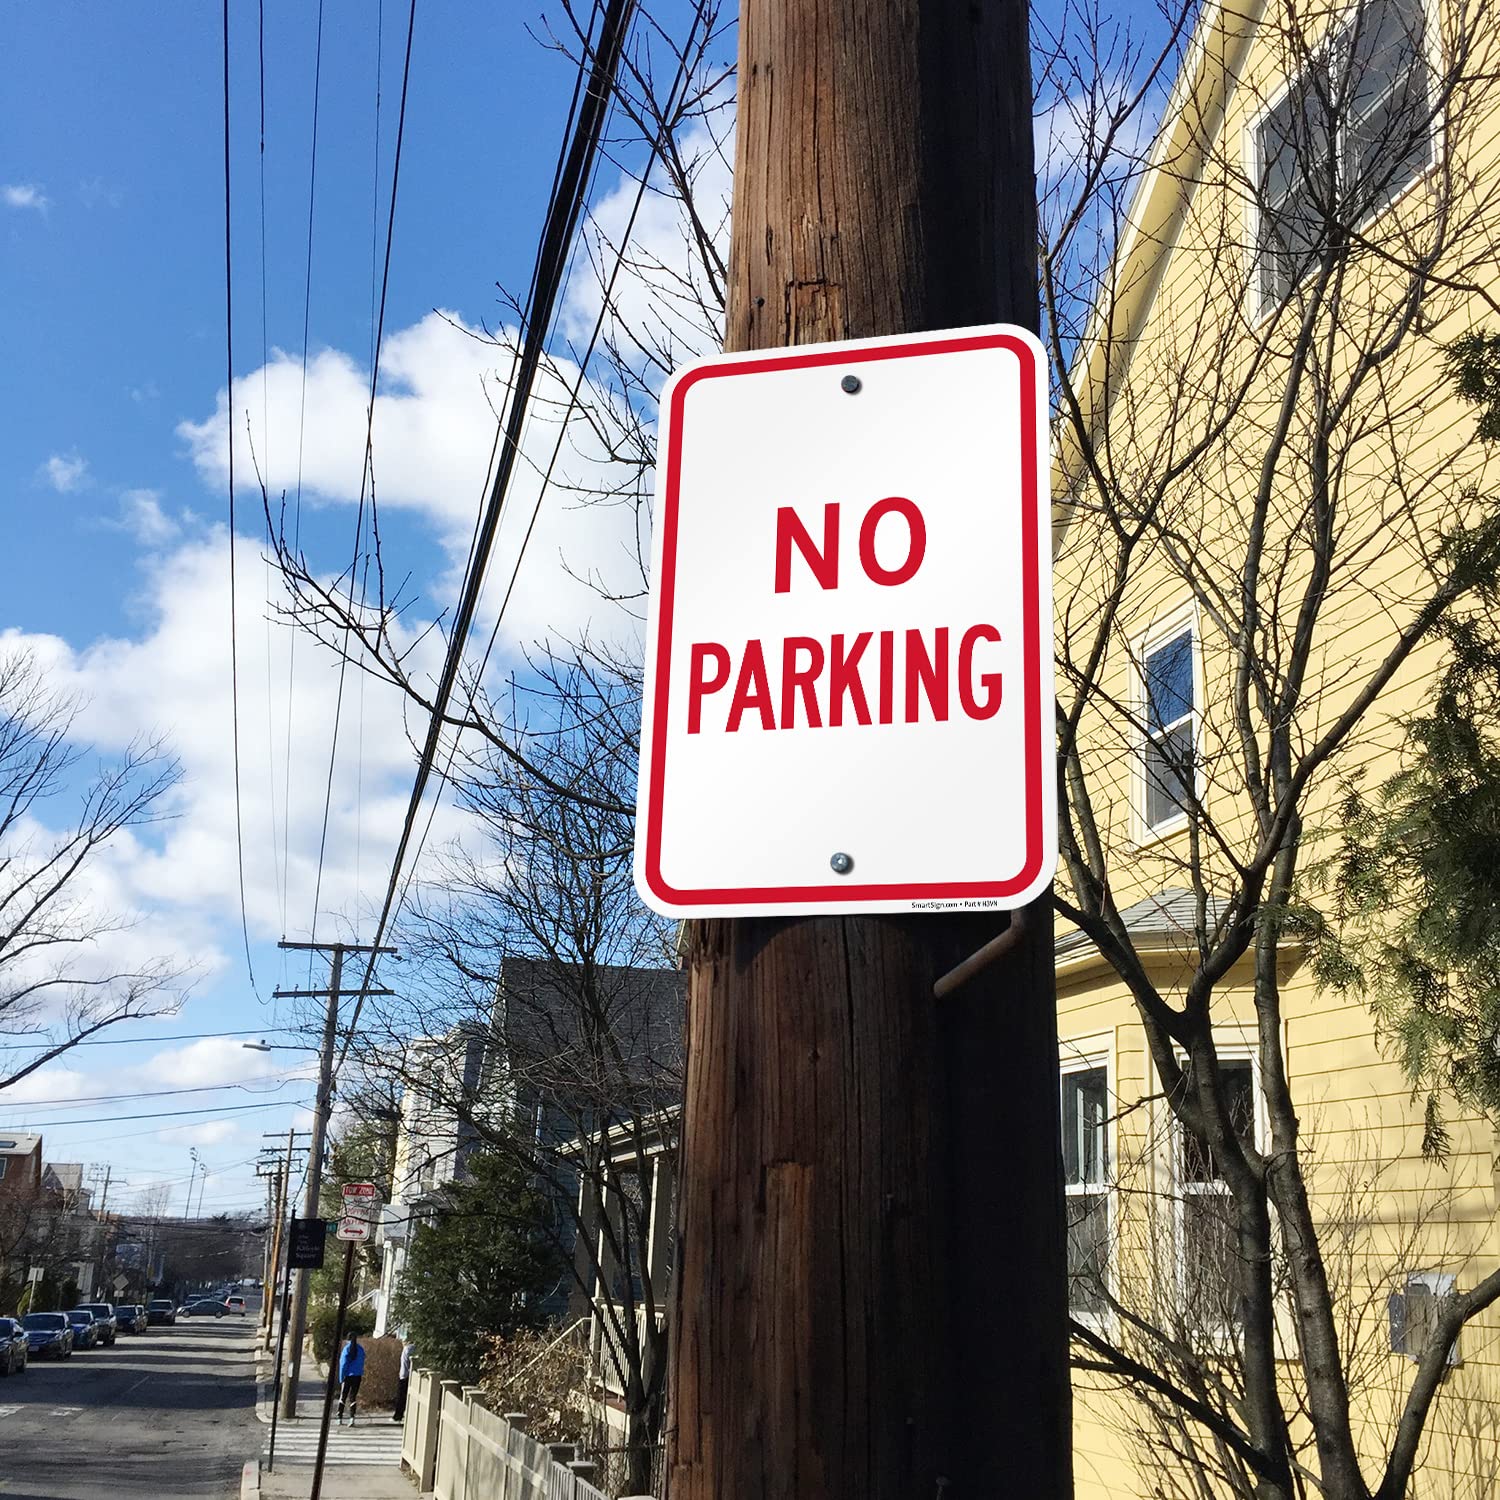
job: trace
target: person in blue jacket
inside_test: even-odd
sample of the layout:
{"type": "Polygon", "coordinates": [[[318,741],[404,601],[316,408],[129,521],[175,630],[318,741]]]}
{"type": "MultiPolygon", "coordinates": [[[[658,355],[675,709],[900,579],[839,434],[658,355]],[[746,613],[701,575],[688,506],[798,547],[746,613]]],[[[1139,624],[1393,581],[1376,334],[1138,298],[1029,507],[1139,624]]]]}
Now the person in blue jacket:
{"type": "Polygon", "coordinates": [[[339,1359],[340,1395],[338,1405],[338,1423],[343,1426],[346,1403],[349,1410],[349,1426],[354,1425],[359,1390],[365,1366],[365,1351],[355,1335],[351,1335],[344,1346],[339,1359]]]}

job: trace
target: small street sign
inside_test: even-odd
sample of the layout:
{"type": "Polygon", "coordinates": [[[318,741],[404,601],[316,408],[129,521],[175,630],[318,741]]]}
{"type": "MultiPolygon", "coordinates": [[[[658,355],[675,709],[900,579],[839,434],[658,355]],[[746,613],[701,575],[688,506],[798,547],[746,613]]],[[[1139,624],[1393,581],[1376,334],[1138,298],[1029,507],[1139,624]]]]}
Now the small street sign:
{"type": "Polygon", "coordinates": [[[294,1217],[291,1221],[290,1232],[288,1238],[288,1266],[293,1269],[318,1269],[323,1266],[328,1226],[328,1222],[320,1218],[307,1219],[294,1217]]]}
{"type": "Polygon", "coordinates": [[[341,1188],[342,1211],[337,1230],[337,1238],[348,1241],[367,1241],[371,1236],[373,1223],[378,1219],[381,1197],[378,1187],[372,1183],[346,1183],[341,1188]]]}
{"type": "Polygon", "coordinates": [[[644,900],[669,916],[1017,908],[1046,888],[1056,861],[1046,354],[1027,330],[996,326],[707,358],[676,373],[663,392],[634,878],[644,900]]]}

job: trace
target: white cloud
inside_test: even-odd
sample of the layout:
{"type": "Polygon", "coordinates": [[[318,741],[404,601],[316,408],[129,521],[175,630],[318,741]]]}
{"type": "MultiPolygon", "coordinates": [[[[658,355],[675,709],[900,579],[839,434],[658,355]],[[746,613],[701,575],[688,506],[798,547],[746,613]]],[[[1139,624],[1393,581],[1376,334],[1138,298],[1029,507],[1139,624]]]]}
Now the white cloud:
{"type": "Polygon", "coordinates": [[[143,547],[159,548],[177,539],[182,534],[182,522],[170,516],[162,509],[160,491],[148,489],[133,489],[125,492],[121,499],[121,514],[117,524],[131,535],[143,547]]]}
{"type": "MultiPolygon", "coordinates": [[[[379,506],[415,512],[429,521],[456,565],[461,565],[488,485],[488,466],[512,361],[507,350],[450,314],[434,313],[386,338],[373,424],[374,473],[379,506]]],[[[325,505],[352,506],[359,496],[367,419],[368,371],[347,354],[329,348],[310,358],[303,415],[300,360],[278,350],[268,365],[234,382],[236,486],[254,486],[257,465],[271,496],[295,493],[300,468],[303,497],[325,505]]],[[[597,572],[605,586],[623,594],[638,586],[637,516],[629,504],[581,504],[577,490],[608,482],[602,443],[587,422],[574,418],[560,453],[554,484],[541,511],[507,615],[501,649],[515,650],[549,634],[574,635],[602,612],[599,594],[571,574],[597,572]]],[[[516,561],[558,434],[556,414],[565,403],[577,370],[567,365],[538,379],[534,406],[490,566],[492,594],[501,593],[516,561]]],[[[213,416],[177,428],[205,482],[227,489],[229,402],[220,391],[213,416]]],[[[439,579],[431,612],[451,607],[453,580],[439,579]]]]}
{"type": "MultiPolygon", "coordinates": [[[[184,776],[167,801],[172,820],[111,842],[87,868],[90,900],[137,919],[130,931],[112,937],[107,954],[171,952],[193,959],[211,974],[238,962],[239,893],[226,532],[215,526],[148,558],[136,607],[146,624],[137,638],[105,638],[79,649],[57,637],[0,631],[0,653],[20,645],[33,651],[56,688],[81,700],[77,736],[106,754],[117,754],[143,734],[161,733],[182,762],[184,776]]],[[[363,920],[395,843],[413,764],[400,697],[352,672],[348,678],[328,820],[327,851],[319,881],[319,850],[336,702],[337,666],[328,653],[302,638],[292,663],[290,627],[269,621],[268,597],[281,598],[257,544],[242,536],[236,543],[241,798],[247,915],[253,941],[306,933],[317,888],[320,928],[363,920]],[[289,774],[285,750],[289,722],[294,745],[289,774]]],[[[444,811],[434,825],[433,844],[458,832],[460,817],[444,811]]],[[[419,666],[435,664],[430,647],[414,658],[419,666]]],[[[264,993],[271,975],[258,975],[264,993]]]]}
{"type": "MultiPolygon", "coordinates": [[[[637,210],[638,181],[627,176],[591,210],[582,238],[582,249],[569,281],[562,322],[566,335],[577,344],[592,336],[607,285],[613,280],[611,326],[617,342],[645,342],[670,349],[677,364],[722,346],[722,327],[714,290],[697,241],[697,230],[688,209],[658,168],[637,210]],[[631,234],[618,275],[614,274],[627,225],[631,234]]],[[[732,125],[723,125],[724,139],[719,139],[701,122],[678,142],[697,217],[707,231],[720,261],[727,263],[734,145],[732,125]]]]}
{"type": "Polygon", "coordinates": [[[81,180],[78,185],[78,197],[85,207],[92,208],[102,203],[112,208],[119,207],[123,200],[123,192],[105,181],[102,177],[96,176],[92,178],[81,180]]]}
{"type": "Polygon", "coordinates": [[[13,1112],[19,1105],[31,1106],[49,1101],[63,1101],[92,1096],[105,1092],[98,1080],[73,1068],[59,1065],[49,1068],[40,1069],[6,1088],[0,1096],[0,1111],[13,1112]]]}
{"type": "Polygon", "coordinates": [[[208,1147],[222,1144],[239,1135],[239,1127],[234,1121],[218,1120],[166,1127],[157,1133],[158,1139],[168,1144],[178,1147],[195,1146],[208,1147]]]}
{"type": "Polygon", "coordinates": [[[0,185],[0,200],[9,208],[21,210],[32,209],[45,215],[52,202],[37,184],[30,183],[0,185]]]}
{"type": "Polygon", "coordinates": [[[39,475],[60,494],[72,493],[83,484],[88,470],[88,461],[75,451],[68,454],[53,454],[40,466],[39,475]]]}

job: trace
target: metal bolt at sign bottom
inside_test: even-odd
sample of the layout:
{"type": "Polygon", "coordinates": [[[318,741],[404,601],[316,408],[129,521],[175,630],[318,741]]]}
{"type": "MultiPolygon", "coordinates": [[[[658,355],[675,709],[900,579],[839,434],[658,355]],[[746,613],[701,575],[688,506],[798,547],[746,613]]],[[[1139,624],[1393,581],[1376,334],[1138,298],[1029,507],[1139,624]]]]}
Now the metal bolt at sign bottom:
{"type": "Polygon", "coordinates": [[[862,387],[862,382],[858,376],[851,374],[847,374],[842,377],[840,384],[841,389],[844,393],[852,395],[858,393],[862,387]]]}
{"type": "Polygon", "coordinates": [[[845,875],[853,869],[853,861],[851,856],[844,852],[836,852],[831,856],[830,865],[836,874],[845,875]]]}

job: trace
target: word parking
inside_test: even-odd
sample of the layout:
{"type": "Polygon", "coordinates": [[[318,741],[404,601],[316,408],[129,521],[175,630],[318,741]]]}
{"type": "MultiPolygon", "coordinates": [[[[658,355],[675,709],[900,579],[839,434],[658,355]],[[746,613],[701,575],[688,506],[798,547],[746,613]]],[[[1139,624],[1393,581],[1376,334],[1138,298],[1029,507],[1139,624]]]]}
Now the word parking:
{"type": "MultiPolygon", "coordinates": [[[[1002,673],[984,667],[1002,638],[996,625],[980,622],[956,632],[948,625],[831,633],[826,640],[796,633],[777,641],[752,638],[732,647],[717,641],[695,641],[690,648],[687,733],[698,734],[707,726],[733,734],[748,726],[768,730],[918,722],[924,717],[942,723],[955,713],[977,721],[992,718],[1002,706],[1002,673]]],[[[860,527],[858,554],[861,571],[875,584],[896,589],[919,571],[926,551],[926,524],[919,506],[905,497],[887,497],[869,508],[860,527]],[[896,568],[883,567],[876,553],[876,528],[887,515],[908,533],[904,561],[896,568]]],[[[791,591],[794,547],[815,584],[824,590],[838,588],[840,504],[825,506],[822,543],[819,547],[792,507],[779,507],[776,518],[774,592],[791,591]]]]}

